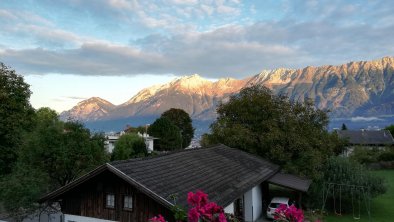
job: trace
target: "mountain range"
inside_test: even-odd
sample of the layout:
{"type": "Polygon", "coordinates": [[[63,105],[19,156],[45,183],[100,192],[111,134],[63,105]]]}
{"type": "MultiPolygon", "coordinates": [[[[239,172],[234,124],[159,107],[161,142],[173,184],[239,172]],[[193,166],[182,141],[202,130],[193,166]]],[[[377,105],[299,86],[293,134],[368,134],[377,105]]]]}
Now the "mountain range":
{"type": "Polygon", "coordinates": [[[229,96],[239,92],[242,88],[256,84],[263,85],[269,88],[276,94],[287,95],[292,101],[303,101],[309,98],[314,102],[316,107],[320,109],[329,109],[331,118],[348,118],[357,116],[370,117],[394,115],[394,57],[385,57],[377,60],[352,62],[338,66],[330,65],[315,67],[309,66],[302,69],[289,69],[281,68],[273,70],[265,70],[256,75],[241,79],[224,78],[214,82],[203,78],[197,74],[177,78],[171,82],[143,89],[123,104],[115,105],[103,99],[95,97],[82,101],[70,110],[61,113],[61,119],[73,118],[85,122],[107,122],[125,119],[144,119],[148,122],[170,108],[180,108],[189,113],[194,120],[211,122],[216,116],[216,106],[221,102],[226,102],[229,96]]]}

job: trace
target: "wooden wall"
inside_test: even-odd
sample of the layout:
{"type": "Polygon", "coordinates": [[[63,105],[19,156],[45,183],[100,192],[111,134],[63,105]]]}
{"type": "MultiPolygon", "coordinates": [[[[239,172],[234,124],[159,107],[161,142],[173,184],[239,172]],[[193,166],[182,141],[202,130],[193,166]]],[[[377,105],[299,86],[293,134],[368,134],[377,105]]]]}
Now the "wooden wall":
{"type": "Polygon", "coordinates": [[[170,210],[159,204],[151,198],[142,193],[120,178],[109,172],[105,172],[101,174],[66,193],[60,197],[61,201],[62,211],[64,214],[68,214],[91,217],[109,220],[120,221],[126,221],[147,222],[148,219],[159,214],[163,215],[168,221],[174,221],[170,210]],[[133,211],[123,209],[123,195],[133,195],[133,211]],[[115,194],[115,208],[106,208],[105,203],[107,193],[115,194]]]}

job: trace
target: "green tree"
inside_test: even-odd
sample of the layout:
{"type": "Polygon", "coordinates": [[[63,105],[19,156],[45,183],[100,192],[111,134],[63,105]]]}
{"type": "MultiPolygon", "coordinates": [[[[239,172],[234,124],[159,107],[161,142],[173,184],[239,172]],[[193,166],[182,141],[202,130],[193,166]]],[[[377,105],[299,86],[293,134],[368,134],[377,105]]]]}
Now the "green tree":
{"type": "Polygon", "coordinates": [[[0,62],[0,176],[10,173],[17,159],[17,153],[22,141],[23,133],[30,128],[31,117],[34,111],[30,104],[29,100],[31,93],[29,89],[29,85],[25,83],[23,77],[19,75],[14,71],[0,62]]]}
{"type": "Polygon", "coordinates": [[[29,215],[39,208],[37,201],[43,193],[48,192],[48,183],[49,185],[48,175],[41,171],[35,168],[22,164],[18,160],[18,163],[13,169],[12,173],[5,175],[0,181],[0,199],[3,203],[3,205],[7,212],[18,221],[22,221],[27,215],[29,215]]]}
{"type": "Polygon", "coordinates": [[[172,109],[166,111],[162,113],[161,117],[165,117],[167,118],[176,126],[181,130],[182,138],[182,148],[185,148],[189,146],[191,141],[194,136],[194,129],[192,124],[192,120],[189,115],[188,113],[181,109],[171,108],[172,109]]]}
{"type": "Polygon", "coordinates": [[[323,189],[327,189],[328,183],[341,184],[345,184],[350,186],[342,186],[340,191],[338,185],[336,188],[332,188],[328,195],[329,200],[325,205],[330,205],[329,201],[333,201],[333,198],[338,198],[341,194],[342,207],[344,211],[351,211],[352,202],[352,198],[357,200],[359,195],[362,201],[364,197],[361,192],[360,194],[361,189],[355,189],[359,186],[363,186],[365,192],[369,192],[367,196],[373,198],[386,192],[386,187],[383,179],[374,175],[362,165],[348,158],[344,157],[333,156],[328,159],[326,163],[321,167],[322,174],[321,178],[317,179],[311,188],[308,194],[313,197],[317,196],[320,198],[312,198],[318,202],[315,203],[315,207],[321,207],[321,196],[323,189]]]}
{"type": "Polygon", "coordinates": [[[41,108],[34,114],[33,128],[31,132],[25,134],[24,139],[18,154],[18,159],[12,172],[4,177],[0,181],[0,200],[8,211],[20,215],[26,215],[39,207],[35,202],[39,196],[44,193],[64,185],[70,182],[83,174],[104,163],[108,160],[108,155],[105,151],[104,146],[104,136],[101,134],[91,134],[81,123],[75,122],[63,122],[59,120],[56,112],[48,108],[41,108]]]}
{"type": "Polygon", "coordinates": [[[287,97],[273,95],[269,89],[262,86],[252,86],[252,87],[242,89],[239,94],[231,96],[228,102],[224,104],[220,104],[217,109],[218,117],[216,121],[211,125],[211,134],[204,135],[203,142],[206,144],[222,143],[231,147],[238,148],[258,155],[279,165],[287,172],[309,177],[314,178],[320,175],[319,169],[326,159],[335,153],[339,153],[342,149],[343,145],[335,133],[331,134],[326,130],[328,123],[328,117],[326,112],[315,108],[312,103],[308,101],[304,103],[290,102],[287,97]]]}
{"type": "Polygon", "coordinates": [[[80,122],[64,122],[60,121],[54,111],[47,108],[42,108],[36,112],[36,125],[32,133],[26,136],[26,141],[20,154],[20,161],[25,164],[36,168],[48,174],[51,183],[55,186],[62,186],[70,182],[82,174],[107,161],[108,157],[104,147],[104,135],[100,134],[92,134],[80,122]]]}
{"type": "Polygon", "coordinates": [[[394,138],[394,125],[393,124],[388,126],[384,129],[390,131],[391,134],[394,138]]]}
{"type": "Polygon", "coordinates": [[[341,130],[347,130],[348,129],[346,125],[343,123],[341,127],[341,130]]]}
{"type": "Polygon", "coordinates": [[[155,141],[154,145],[154,149],[160,151],[168,151],[173,150],[182,149],[182,139],[181,132],[178,127],[173,124],[170,120],[164,117],[159,117],[148,129],[148,133],[153,136],[158,138],[159,139],[155,141]]]}
{"type": "Polygon", "coordinates": [[[147,154],[146,143],[145,145],[144,139],[136,134],[132,133],[128,133],[123,135],[122,135],[115,144],[115,147],[112,153],[112,155],[111,159],[114,160],[123,160],[138,157],[146,156],[147,154]]]}

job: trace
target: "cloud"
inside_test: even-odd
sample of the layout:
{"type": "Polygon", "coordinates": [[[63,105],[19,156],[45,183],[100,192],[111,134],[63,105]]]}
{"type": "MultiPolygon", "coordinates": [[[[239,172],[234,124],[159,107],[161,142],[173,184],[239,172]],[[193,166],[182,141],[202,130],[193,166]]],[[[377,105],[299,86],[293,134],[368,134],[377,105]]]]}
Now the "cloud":
{"type": "MultiPolygon", "coordinates": [[[[258,22],[247,26],[231,25],[205,32],[191,32],[169,35],[154,34],[132,41],[129,46],[113,44],[102,42],[84,42],[76,48],[60,50],[53,50],[40,48],[20,50],[5,49],[0,54],[4,61],[17,69],[27,73],[41,74],[57,72],[85,75],[127,75],[150,74],[172,74],[181,75],[187,73],[199,73],[208,77],[216,78],[224,75],[235,77],[241,77],[255,73],[263,69],[269,69],[281,67],[300,68],[308,65],[339,64],[353,60],[362,60],[381,57],[388,55],[394,55],[394,48],[389,47],[392,43],[391,37],[394,33],[394,27],[375,27],[363,24],[346,27],[339,27],[333,24],[325,22],[305,22],[301,23],[290,20],[289,21],[267,22],[258,22]]],[[[73,35],[65,37],[72,39],[73,35]]]]}
{"type": "Polygon", "coordinates": [[[352,117],[350,120],[353,122],[364,122],[379,121],[384,121],[384,120],[377,117],[364,117],[359,116],[355,117],[352,117]]]}
{"type": "Polygon", "coordinates": [[[74,100],[85,100],[89,98],[86,97],[72,96],[66,96],[63,98],[74,100]]]}
{"type": "MultiPolygon", "coordinates": [[[[160,1],[115,0],[83,1],[67,1],[59,0],[67,10],[77,9],[88,14],[95,21],[87,29],[91,28],[103,21],[109,21],[107,25],[100,26],[99,31],[118,25],[121,30],[104,32],[99,36],[110,36],[103,40],[98,37],[91,37],[59,27],[56,22],[40,16],[31,16],[33,21],[28,21],[24,15],[33,14],[0,9],[0,18],[8,18],[0,34],[20,37],[24,41],[24,36],[31,41],[26,48],[1,47],[0,56],[3,62],[26,74],[44,74],[55,73],[85,75],[109,75],[170,74],[181,75],[188,73],[196,73],[213,78],[228,76],[241,78],[258,72],[263,69],[270,69],[282,67],[301,68],[308,65],[339,64],[350,61],[375,59],[385,56],[393,56],[392,37],[394,33],[394,22],[390,22],[394,5],[388,1],[381,3],[369,2],[365,4],[344,3],[337,0],[321,1],[317,4],[313,1],[291,1],[279,3],[277,11],[280,16],[268,19],[256,19],[245,17],[243,7],[249,12],[251,7],[257,15],[262,14],[265,2],[254,2],[252,6],[240,1],[216,0],[198,0],[183,1],[173,0],[172,4],[165,4],[160,1]],[[117,32],[128,42],[113,43],[117,32]],[[239,18],[244,18],[248,23],[238,22],[239,18]],[[209,28],[202,26],[209,22],[209,28]],[[139,36],[133,36],[135,29],[139,36]]],[[[46,4],[55,7],[51,1],[43,0],[46,4]]]]}

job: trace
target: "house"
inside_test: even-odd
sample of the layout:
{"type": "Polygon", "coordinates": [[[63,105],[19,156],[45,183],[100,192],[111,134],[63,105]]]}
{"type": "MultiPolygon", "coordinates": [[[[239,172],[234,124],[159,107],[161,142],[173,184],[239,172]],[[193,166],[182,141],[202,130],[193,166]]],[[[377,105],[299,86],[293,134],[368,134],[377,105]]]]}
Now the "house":
{"type": "MultiPolygon", "coordinates": [[[[122,132],[109,134],[105,136],[106,140],[104,142],[105,149],[110,153],[112,153],[113,149],[115,148],[115,144],[118,140],[120,136],[124,135],[125,133],[124,131],[120,131],[122,132]]],[[[141,133],[138,132],[137,135],[143,138],[146,145],[147,152],[150,153],[153,151],[154,145],[154,140],[159,138],[157,138],[153,137],[146,133],[141,134],[141,133]]]]}
{"type": "Polygon", "coordinates": [[[171,209],[175,204],[187,208],[187,192],[201,190],[209,194],[209,199],[224,207],[225,213],[231,213],[246,221],[255,221],[263,216],[266,207],[262,206],[270,200],[268,183],[272,183],[304,192],[308,190],[310,181],[293,176],[279,173],[280,167],[254,155],[222,145],[218,145],[208,148],[199,148],[179,151],[158,156],[112,162],[101,166],[67,185],[52,192],[41,198],[40,202],[50,204],[59,203],[66,222],[77,221],[146,221],[155,215],[162,214],[168,221],[173,221],[171,209]]]}
{"type": "Polygon", "coordinates": [[[154,149],[154,140],[159,138],[150,136],[150,135],[146,133],[140,134],[142,133],[138,132],[137,135],[143,138],[146,145],[147,151],[149,153],[151,153],[154,149]]]}
{"type": "Polygon", "coordinates": [[[343,154],[345,156],[349,156],[353,151],[355,147],[363,147],[369,149],[384,149],[385,147],[394,145],[394,140],[389,130],[380,130],[376,131],[368,130],[338,130],[337,133],[339,137],[346,140],[347,144],[345,150],[343,154]]]}
{"type": "Polygon", "coordinates": [[[105,136],[106,140],[104,142],[105,149],[110,153],[112,153],[113,149],[115,148],[115,144],[119,138],[120,136],[121,135],[113,134],[111,135],[107,135],[105,136]]]}

